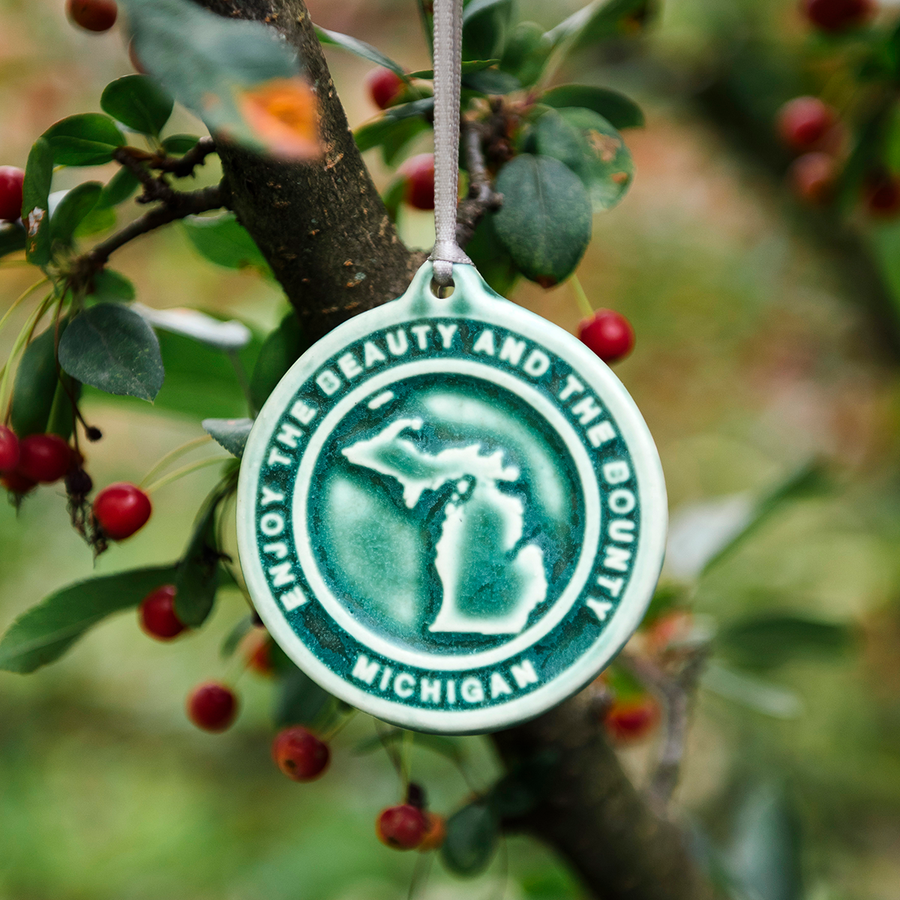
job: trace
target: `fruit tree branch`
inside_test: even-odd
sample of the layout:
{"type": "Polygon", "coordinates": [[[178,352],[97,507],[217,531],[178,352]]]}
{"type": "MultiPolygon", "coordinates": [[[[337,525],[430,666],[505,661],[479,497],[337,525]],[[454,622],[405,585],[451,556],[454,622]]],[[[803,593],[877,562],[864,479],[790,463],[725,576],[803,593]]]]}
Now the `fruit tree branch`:
{"type": "Polygon", "coordinates": [[[171,197],[163,204],[149,211],[93,248],[82,258],[93,273],[100,270],[107,262],[111,254],[132,240],[161,226],[176,220],[227,206],[229,201],[227,186],[220,184],[192,192],[171,192],[171,197]]]}
{"type": "Polygon", "coordinates": [[[488,211],[500,209],[503,201],[502,195],[495,192],[486,167],[484,155],[482,150],[483,132],[477,123],[463,119],[462,124],[463,143],[469,180],[468,195],[458,204],[456,237],[458,245],[464,248],[471,239],[479,222],[488,211]]]}

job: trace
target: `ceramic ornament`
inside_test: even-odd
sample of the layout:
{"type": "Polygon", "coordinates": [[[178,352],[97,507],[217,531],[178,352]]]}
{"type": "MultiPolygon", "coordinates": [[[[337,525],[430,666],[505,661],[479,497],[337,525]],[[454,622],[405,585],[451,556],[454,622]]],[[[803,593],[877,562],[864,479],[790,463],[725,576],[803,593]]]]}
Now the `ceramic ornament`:
{"type": "Polygon", "coordinates": [[[611,370],[574,336],[492,292],[471,265],[452,266],[453,296],[440,300],[432,291],[433,263],[426,262],[403,297],[345,322],[306,352],[278,385],[256,421],[243,458],[239,488],[238,533],[242,570],[259,613],[274,639],[302,670],[331,693],[365,712],[400,726],[428,732],[475,733],[507,728],[553,707],[597,677],[637,628],[657,582],[663,556],[667,518],[664,481],[656,448],[637,407],[611,370]]]}

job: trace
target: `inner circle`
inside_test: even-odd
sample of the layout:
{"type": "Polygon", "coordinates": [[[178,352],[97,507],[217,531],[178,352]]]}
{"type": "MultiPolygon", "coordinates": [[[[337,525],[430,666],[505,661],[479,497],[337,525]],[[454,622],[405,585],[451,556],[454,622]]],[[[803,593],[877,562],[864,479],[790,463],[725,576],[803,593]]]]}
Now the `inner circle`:
{"type": "Polygon", "coordinates": [[[375,377],[338,403],[313,435],[298,474],[294,518],[299,554],[313,590],[338,623],[379,653],[424,667],[458,668],[503,659],[531,645],[563,618],[587,580],[599,536],[599,498],[593,466],[580,439],[555,405],[521,380],[478,363],[446,360],[436,366],[426,361],[404,365],[375,377]]]}

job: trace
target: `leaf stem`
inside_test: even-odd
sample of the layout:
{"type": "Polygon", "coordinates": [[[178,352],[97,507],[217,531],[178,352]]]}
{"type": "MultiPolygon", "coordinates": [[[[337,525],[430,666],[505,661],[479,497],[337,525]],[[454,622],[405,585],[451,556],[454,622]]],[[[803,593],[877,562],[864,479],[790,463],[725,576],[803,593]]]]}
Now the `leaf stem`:
{"type": "Polygon", "coordinates": [[[138,487],[142,487],[154,477],[164,470],[172,463],[196,448],[210,442],[213,439],[208,434],[203,436],[193,439],[167,453],[149,470],[140,483],[138,487]]]}
{"type": "Polygon", "coordinates": [[[577,276],[573,274],[570,279],[576,302],[580,311],[584,317],[589,318],[594,315],[594,310],[577,276]]]}
{"type": "Polygon", "coordinates": [[[153,493],[157,490],[195,471],[215,465],[221,465],[229,460],[225,457],[214,457],[195,462],[182,467],[150,484],[149,486],[142,488],[145,493],[149,495],[153,493]]]}

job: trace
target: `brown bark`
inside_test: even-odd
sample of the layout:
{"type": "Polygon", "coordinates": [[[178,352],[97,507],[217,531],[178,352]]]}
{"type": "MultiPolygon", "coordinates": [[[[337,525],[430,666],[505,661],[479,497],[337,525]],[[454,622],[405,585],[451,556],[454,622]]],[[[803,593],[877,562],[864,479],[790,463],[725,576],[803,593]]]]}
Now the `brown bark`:
{"type": "MultiPolygon", "coordinates": [[[[231,189],[232,207],[258,243],[295,309],[314,335],[321,334],[348,317],[402,294],[423,255],[409,252],[399,240],[354,143],[305,6],[301,0],[197,0],[216,13],[265,21],[280,31],[298,50],[321,101],[322,131],[327,150],[320,164],[288,164],[265,159],[232,145],[221,149],[224,172],[231,189]]],[[[560,761],[545,799],[518,824],[551,845],[571,863],[593,895],[604,900],[708,900],[713,892],[695,864],[680,829],[654,813],[628,779],[608,744],[585,695],[578,696],[530,723],[493,736],[506,761],[524,760],[549,749],[559,751],[560,761]]]]}
{"type": "Polygon", "coordinates": [[[543,794],[544,800],[532,811],[513,824],[550,844],[566,859],[594,895],[605,900],[711,900],[715,896],[709,882],[692,857],[684,832],[672,822],[658,816],[625,774],[613,749],[607,742],[589,691],[585,691],[531,722],[492,736],[504,762],[518,766],[556,751],[559,755],[543,794]]]}
{"type": "Polygon", "coordinates": [[[310,163],[286,162],[263,158],[234,144],[220,147],[223,167],[231,189],[231,205],[240,221],[254,237],[306,329],[308,340],[316,339],[347,318],[402,294],[424,256],[412,253],[402,244],[358,151],[305,5],[301,0],[207,0],[200,4],[221,15],[263,21],[277,29],[298,51],[305,72],[317,94],[320,106],[321,136],[325,150],[322,160],[310,163]]]}

